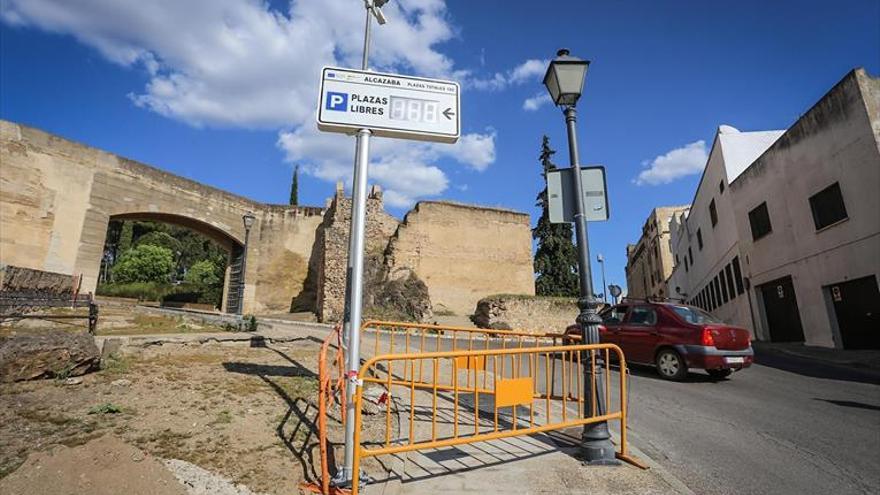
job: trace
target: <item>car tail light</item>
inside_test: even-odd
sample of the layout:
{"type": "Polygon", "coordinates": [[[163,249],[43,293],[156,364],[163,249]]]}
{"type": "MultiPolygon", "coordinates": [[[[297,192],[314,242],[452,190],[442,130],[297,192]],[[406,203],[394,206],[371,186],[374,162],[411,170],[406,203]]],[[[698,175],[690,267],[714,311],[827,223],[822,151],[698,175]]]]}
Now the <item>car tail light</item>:
{"type": "Polygon", "coordinates": [[[714,338],[711,332],[710,328],[706,327],[702,329],[701,341],[702,346],[715,346],[714,338]]]}

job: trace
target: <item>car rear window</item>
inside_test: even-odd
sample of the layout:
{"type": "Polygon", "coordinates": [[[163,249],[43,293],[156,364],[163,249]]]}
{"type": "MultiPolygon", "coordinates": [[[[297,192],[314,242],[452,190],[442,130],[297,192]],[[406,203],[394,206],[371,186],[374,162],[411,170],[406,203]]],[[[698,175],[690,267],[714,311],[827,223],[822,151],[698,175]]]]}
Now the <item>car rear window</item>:
{"type": "Polygon", "coordinates": [[[694,307],[686,306],[671,306],[674,311],[683,319],[687,322],[692,324],[721,323],[721,321],[702,310],[694,307]]]}
{"type": "Polygon", "coordinates": [[[629,322],[630,324],[641,325],[655,325],[657,322],[657,316],[655,311],[649,307],[634,307],[630,315],[629,322]]]}

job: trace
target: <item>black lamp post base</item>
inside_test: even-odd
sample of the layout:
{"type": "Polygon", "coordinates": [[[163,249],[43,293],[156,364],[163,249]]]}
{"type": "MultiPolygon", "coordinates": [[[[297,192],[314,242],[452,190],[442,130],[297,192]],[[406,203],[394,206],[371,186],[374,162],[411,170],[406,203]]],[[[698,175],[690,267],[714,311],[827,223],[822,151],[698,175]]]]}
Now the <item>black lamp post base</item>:
{"type": "Polygon", "coordinates": [[[609,440],[588,440],[581,443],[581,451],[583,459],[582,464],[588,466],[616,466],[622,464],[617,460],[614,447],[609,440]]]}

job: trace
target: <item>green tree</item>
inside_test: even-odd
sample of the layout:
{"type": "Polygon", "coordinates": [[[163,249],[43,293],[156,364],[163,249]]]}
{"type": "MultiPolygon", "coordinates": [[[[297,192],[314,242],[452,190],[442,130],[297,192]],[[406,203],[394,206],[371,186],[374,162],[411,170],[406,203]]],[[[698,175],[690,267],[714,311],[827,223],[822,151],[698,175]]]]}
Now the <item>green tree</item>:
{"type": "Polygon", "coordinates": [[[144,282],[167,282],[173,273],[175,268],[174,257],[171,251],[167,248],[145,244],[141,244],[123,253],[121,257],[112,270],[114,282],[121,283],[144,282]]]}
{"type": "Polygon", "coordinates": [[[202,286],[207,287],[219,285],[222,281],[219,271],[218,266],[210,260],[201,260],[192,265],[187,272],[184,278],[185,282],[202,286]]]}
{"type": "Polygon", "coordinates": [[[556,152],[549,147],[549,138],[545,135],[542,140],[542,146],[539,158],[542,165],[542,175],[545,186],[536,199],[536,206],[541,207],[542,212],[536,226],[532,231],[532,236],[538,242],[534,262],[535,272],[537,276],[535,282],[536,294],[544,296],[560,296],[573,297],[578,295],[577,253],[572,240],[572,227],[570,223],[552,224],[549,219],[546,183],[546,173],[557,168],[551,161],[551,157],[556,152]]]}
{"type": "Polygon", "coordinates": [[[297,165],[294,170],[292,179],[289,202],[290,205],[298,205],[298,179],[299,165],[297,165]]]}
{"type": "Polygon", "coordinates": [[[122,254],[131,249],[133,241],[133,222],[122,221],[121,231],[119,235],[116,253],[118,254],[122,254]]]}
{"type": "Polygon", "coordinates": [[[149,244],[155,246],[163,247],[171,251],[175,254],[181,252],[182,245],[181,242],[168,233],[160,231],[152,231],[137,238],[135,245],[149,244]]]}

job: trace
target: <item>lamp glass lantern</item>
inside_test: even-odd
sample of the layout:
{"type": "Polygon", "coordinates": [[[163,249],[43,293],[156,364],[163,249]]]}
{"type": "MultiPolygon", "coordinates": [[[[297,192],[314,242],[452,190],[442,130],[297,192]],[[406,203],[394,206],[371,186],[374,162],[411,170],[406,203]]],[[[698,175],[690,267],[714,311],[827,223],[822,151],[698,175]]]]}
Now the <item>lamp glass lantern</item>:
{"type": "Polygon", "coordinates": [[[242,216],[242,217],[245,229],[249,231],[252,227],[255,220],[255,216],[253,213],[249,212],[242,216]]]}
{"type": "Polygon", "coordinates": [[[590,62],[570,55],[568,49],[562,49],[557,52],[557,57],[551,61],[544,78],[543,83],[547,88],[553,102],[558,106],[574,106],[581,95],[587,70],[590,62]]]}

